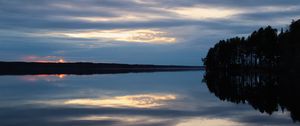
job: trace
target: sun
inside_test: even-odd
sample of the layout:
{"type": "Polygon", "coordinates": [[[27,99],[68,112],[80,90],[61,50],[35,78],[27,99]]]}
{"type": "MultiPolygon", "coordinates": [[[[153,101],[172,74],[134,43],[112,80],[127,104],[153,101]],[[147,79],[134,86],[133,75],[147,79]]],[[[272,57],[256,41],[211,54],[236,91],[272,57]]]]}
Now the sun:
{"type": "Polygon", "coordinates": [[[65,63],[65,60],[64,59],[60,59],[59,58],[58,63],[65,63]]]}
{"type": "Polygon", "coordinates": [[[61,79],[65,78],[66,76],[66,74],[57,74],[56,76],[61,79]]]}

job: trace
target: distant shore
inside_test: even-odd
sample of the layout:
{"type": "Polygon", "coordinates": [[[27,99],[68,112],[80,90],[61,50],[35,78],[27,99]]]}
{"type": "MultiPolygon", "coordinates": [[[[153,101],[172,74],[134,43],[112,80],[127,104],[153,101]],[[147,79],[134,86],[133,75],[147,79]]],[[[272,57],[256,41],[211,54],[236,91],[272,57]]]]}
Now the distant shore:
{"type": "Polygon", "coordinates": [[[128,64],[106,63],[100,63],[82,62],[78,62],[58,63],[54,63],[50,62],[46,63],[32,62],[6,62],[0,61],[0,75],[25,75],[48,74],[75,74],[79,75],[90,74],[102,74],[125,73],[148,72],[172,71],[189,71],[204,70],[204,66],[191,66],[171,65],[159,65],[137,64],[128,64]]]}

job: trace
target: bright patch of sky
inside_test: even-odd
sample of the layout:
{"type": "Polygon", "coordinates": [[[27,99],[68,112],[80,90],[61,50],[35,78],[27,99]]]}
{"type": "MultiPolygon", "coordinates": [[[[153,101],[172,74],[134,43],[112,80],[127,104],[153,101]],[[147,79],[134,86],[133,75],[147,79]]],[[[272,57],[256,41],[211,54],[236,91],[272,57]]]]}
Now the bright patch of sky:
{"type": "Polygon", "coordinates": [[[42,57],[34,60],[39,61],[45,61],[54,59],[45,59],[45,57],[60,57],[57,60],[63,59],[67,61],[115,62],[124,63],[161,64],[192,65],[202,65],[201,58],[205,57],[208,49],[221,39],[225,39],[230,37],[247,35],[260,27],[264,27],[270,25],[276,28],[286,28],[291,21],[300,18],[300,2],[297,0],[284,1],[280,0],[274,0],[256,1],[248,0],[237,2],[234,0],[192,0],[188,1],[176,0],[155,0],[151,1],[141,0],[89,0],[85,1],[77,0],[72,1],[56,0],[29,0],[27,1],[19,0],[10,1],[0,0],[0,60],[11,61],[28,61],[23,57],[42,57]]]}

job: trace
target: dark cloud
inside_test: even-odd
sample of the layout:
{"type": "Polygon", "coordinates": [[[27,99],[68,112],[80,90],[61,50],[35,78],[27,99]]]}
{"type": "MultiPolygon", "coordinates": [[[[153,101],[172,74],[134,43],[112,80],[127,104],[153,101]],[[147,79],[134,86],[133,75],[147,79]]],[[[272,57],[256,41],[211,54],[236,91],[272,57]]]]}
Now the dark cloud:
{"type": "MultiPolygon", "coordinates": [[[[16,0],[12,1],[6,0],[0,0],[0,23],[1,33],[0,37],[1,60],[19,60],[20,55],[30,55],[34,54],[47,55],[51,55],[59,51],[71,52],[65,57],[83,57],[75,59],[84,59],[84,57],[93,57],[94,54],[103,55],[113,55],[114,58],[107,58],[113,61],[127,62],[134,61],[141,63],[166,63],[175,62],[172,64],[186,64],[195,65],[199,64],[199,59],[205,55],[207,49],[220,39],[237,36],[246,35],[260,27],[270,25],[277,28],[284,27],[293,19],[300,18],[298,12],[300,10],[299,1],[295,0],[284,1],[280,0],[267,0],[261,1],[245,0],[241,3],[234,0],[219,1],[221,0],[191,0],[187,1],[177,0],[155,0],[151,1],[139,0],[72,0],[68,1],[56,0],[16,0]],[[150,44],[144,44],[117,42],[115,40],[105,41],[101,41],[91,38],[70,38],[63,36],[43,36],[42,33],[69,32],[78,32],[86,30],[113,30],[115,29],[158,29],[166,31],[179,41],[171,46],[163,46],[157,50],[165,50],[166,55],[160,56],[168,56],[168,59],[162,57],[154,58],[158,54],[147,48],[157,47],[150,44]],[[192,7],[233,9],[239,13],[232,16],[221,18],[195,19],[176,14],[173,10],[182,7],[188,8],[192,7]],[[112,45],[126,48],[119,48],[121,53],[114,53],[114,48],[108,49],[101,49],[106,46],[110,47],[112,45]],[[108,21],[88,21],[81,18],[103,18],[108,21]],[[179,56],[186,57],[188,61],[183,62],[179,56]],[[140,51],[149,51],[141,55],[140,51]],[[124,56],[127,52],[131,56],[124,56]],[[188,27],[194,28],[191,32],[188,27]],[[134,16],[127,19],[126,16],[134,16]],[[132,59],[126,59],[121,57],[126,57],[132,59]],[[87,45],[85,50],[83,45],[87,45]],[[115,21],[114,18],[120,18],[115,21]],[[177,52],[173,50],[176,48],[177,52]]],[[[91,59],[98,59],[96,56],[91,59]]]]}
{"type": "Polygon", "coordinates": [[[238,2],[235,0],[228,0],[224,1],[216,0],[191,0],[187,1],[175,0],[177,1],[171,0],[154,0],[158,3],[157,4],[164,6],[193,6],[198,4],[201,5],[210,5],[223,7],[227,7],[244,8],[262,6],[278,6],[291,5],[295,5],[299,4],[299,1],[295,0],[284,1],[280,0],[265,0],[261,1],[245,0],[238,2]]]}
{"type": "MultiPolygon", "coordinates": [[[[94,17],[99,16],[109,18],[116,17],[130,13],[150,14],[159,13],[163,16],[172,15],[172,13],[159,10],[159,8],[169,9],[163,5],[174,4],[173,7],[180,7],[186,4],[195,5],[200,4],[198,5],[204,4],[221,5],[225,7],[229,5],[239,8],[240,4],[248,7],[267,6],[288,6],[286,5],[294,6],[299,1],[269,2],[271,1],[263,2],[246,1],[242,2],[230,1],[188,1],[190,2],[182,1],[157,1],[157,5],[153,7],[147,7],[148,5],[139,4],[131,1],[109,1],[105,0],[99,1],[95,1],[91,0],[87,1],[38,1],[40,2],[34,1],[16,1],[12,2],[6,1],[1,1],[0,8],[1,18],[0,27],[5,28],[29,28],[52,29],[105,29],[128,28],[153,28],[169,27],[190,25],[194,25],[218,27],[215,23],[206,23],[209,22],[216,22],[225,25],[229,22],[234,21],[229,19],[225,20],[219,20],[197,21],[186,19],[162,19],[151,21],[106,22],[98,23],[67,19],[73,16],[78,17],[94,17]],[[60,5],[63,7],[57,7],[54,5],[60,5]]],[[[243,18],[255,20],[259,19],[262,20],[264,16],[271,18],[276,18],[289,15],[293,16],[297,15],[298,10],[294,10],[291,12],[279,12],[248,13],[236,16],[243,19],[243,18]]]]}

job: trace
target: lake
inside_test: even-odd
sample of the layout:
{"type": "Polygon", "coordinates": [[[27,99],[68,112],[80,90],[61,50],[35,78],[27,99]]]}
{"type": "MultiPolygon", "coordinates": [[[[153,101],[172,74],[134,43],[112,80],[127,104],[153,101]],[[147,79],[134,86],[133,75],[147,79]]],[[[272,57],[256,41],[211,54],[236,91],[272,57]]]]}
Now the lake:
{"type": "Polygon", "coordinates": [[[266,113],[262,113],[254,109],[250,104],[238,104],[221,100],[208,90],[206,83],[203,82],[204,71],[190,71],[182,72],[164,72],[142,73],[114,74],[88,75],[66,75],[62,74],[54,75],[35,75],[13,76],[0,76],[0,126],[65,126],[69,125],[76,126],[154,126],[195,126],[204,125],[208,126],[215,125],[226,125],[230,126],[251,125],[299,125],[299,122],[293,122],[288,111],[283,111],[274,112],[270,115],[266,113]]]}

